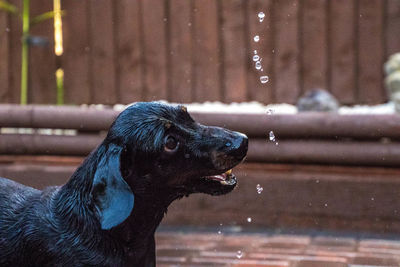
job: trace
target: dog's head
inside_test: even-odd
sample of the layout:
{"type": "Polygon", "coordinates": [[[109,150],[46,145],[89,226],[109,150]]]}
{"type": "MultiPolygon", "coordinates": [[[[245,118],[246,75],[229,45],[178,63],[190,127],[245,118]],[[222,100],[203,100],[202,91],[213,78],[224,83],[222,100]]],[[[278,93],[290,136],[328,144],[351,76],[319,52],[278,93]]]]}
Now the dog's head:
{"type": "MultiPolygon", "coordinates": [[[[225,194],[233,190],[237,183],[235,176],[231,169],[243,160],[247,153],[248,141],[247,137],[243,134],[218,127],[204,126],[194,121],[189,114],[184,106],[176,105],[168,105],[157,102],[137,103],[129,107],[120,114],[111,127],[107,136],[103,143],[111,151],[107,161],[103,163],[105,169],[99,172],[102,174],[107,170],[108,175],[95,175],[95,187],[102,189],[95,192],[99,197],[100,206],[105,207],[127,202],[125,209],[133,208],[133,199],[149,192],[159,194],[166,192],[179,194],[181,196],[193,193],[205,193],[213,195],[225,194]],[[123,191],[122,200],[114,197],[117,191],[123,191]],[[112,177],[109,181],[103,179],[106,177],[112,177]]],[[[116,217],[113,212],[105,217],[116,217]]]]}

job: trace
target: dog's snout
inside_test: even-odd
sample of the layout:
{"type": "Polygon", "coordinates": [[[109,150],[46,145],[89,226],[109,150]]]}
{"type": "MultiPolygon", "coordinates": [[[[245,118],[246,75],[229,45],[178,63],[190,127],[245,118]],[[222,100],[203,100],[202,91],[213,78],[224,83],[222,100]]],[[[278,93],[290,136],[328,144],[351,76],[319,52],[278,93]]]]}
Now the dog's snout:
{"type": "Polygon", "coordinates": [[[246,156],[248,148],[248,137],[245,135],[241,133],[235,133],[235,136],[231,143],[231,145],[228,154],[239,160],[243,159],[246,156]]]}

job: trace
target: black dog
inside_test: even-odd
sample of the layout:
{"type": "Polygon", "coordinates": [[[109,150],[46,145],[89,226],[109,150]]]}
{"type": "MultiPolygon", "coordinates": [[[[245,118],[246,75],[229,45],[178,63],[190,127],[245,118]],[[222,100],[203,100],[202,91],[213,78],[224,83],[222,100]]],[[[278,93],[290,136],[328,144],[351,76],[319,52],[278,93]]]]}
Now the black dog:
{"type": "Polygon", "coordinates": [[[112,125],[105,140],[92,152],[64,186],[47,188],[43,192],[0,177],[0,266],[155,266],[155,250],[154,233],[170,203],[176,199],[198,192],[214,195],[226,194],[236,186],[236,177],[230,172],[232,168],[243,160],[247,152],[248,141],[246,135],[221,128],[204,126],[195,122],[183,106],[173,106],[155,102],[134,104],[121,113],[112,125]]]}

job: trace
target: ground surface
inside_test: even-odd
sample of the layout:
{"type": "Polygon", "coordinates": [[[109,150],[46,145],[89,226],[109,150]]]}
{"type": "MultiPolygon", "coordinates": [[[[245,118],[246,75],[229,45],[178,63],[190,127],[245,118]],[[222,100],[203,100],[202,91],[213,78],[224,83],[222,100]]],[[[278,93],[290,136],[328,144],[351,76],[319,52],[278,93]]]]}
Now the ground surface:
{"type": "Polygon", "coordinates": [[[165,267],[180,266],[184,267],[191,266],[222,266],[247,267],[251,266],[268,267],[365,267],[400,266],[400,241],[390,237],[386,238],[357,237],[348,235],[344,237],[335,235],[287,234],[260,233],[242,234],[220,234],[216,232],[190,232],[162,231],[157,234],[157,266],[165,267]]]}

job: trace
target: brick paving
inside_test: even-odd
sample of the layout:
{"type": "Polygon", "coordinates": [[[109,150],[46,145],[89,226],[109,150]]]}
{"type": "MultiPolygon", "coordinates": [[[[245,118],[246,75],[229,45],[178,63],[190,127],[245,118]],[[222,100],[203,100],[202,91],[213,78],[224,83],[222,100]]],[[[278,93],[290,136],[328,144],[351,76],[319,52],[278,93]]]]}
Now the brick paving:
{"type": "Polygon", "coordinates": [[[379,239],[352,237],[342,237],[334,235],[298,235],[262,233],[234,234],[228,234],[205,232],[192,232],[162,231],[156,234],[157,244],[157,266],[166,267],[210,266],[257,267],[400,267],[400,240],[379,239]]]}

